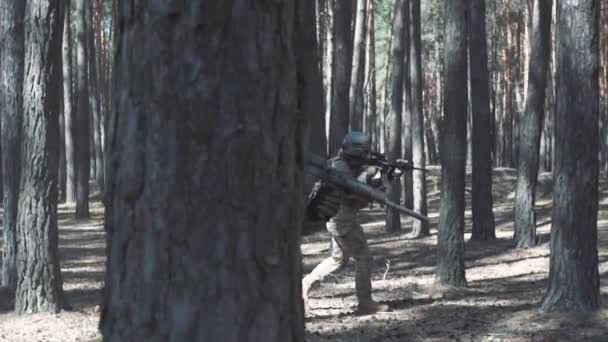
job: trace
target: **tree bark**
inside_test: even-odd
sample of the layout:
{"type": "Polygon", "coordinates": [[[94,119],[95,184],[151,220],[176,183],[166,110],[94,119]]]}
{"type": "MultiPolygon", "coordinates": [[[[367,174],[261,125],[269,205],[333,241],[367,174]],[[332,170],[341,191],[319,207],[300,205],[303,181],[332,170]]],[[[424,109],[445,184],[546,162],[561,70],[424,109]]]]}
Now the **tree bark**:
{"type": "Polygon", "coordinates": [[[17,234],[16,229],[17,221],[21,167],[22,115],[22,94],[24,63],[24,28],[23,24],[25,5],[22,0],[13,0],[0,2],[0,59],[0,98],[5,104],[0,107],[2,120],[1,135],[2,161],[4,189],[3,247],[2,270],[2,285],[14,291],[17,284],[17,234]]]}
{"type": "Polygon", "coordinates": [[[87,50],[88,70],[89,100],[91,117],[92,121],[90,126],[91,128],[94,156],[94,175],[100,192],[103,192],[104,185],[102,140],[101,135],[100,122],[101,118],[99,76],[96,60],[95,27],[95,14],[94,1],[89,1],[86,9],[87,13],[87,50]]]}
{"type": "Polygon", "coordinates": [[[374,9],[373,0],[367,0],[367,5],[368,21],[366,26],[367,30],[366,37],[365,66],[364,95],[364,131],[368,133],[372,139],[374,150],[380,151],[378,129],[377,101],[376,81],[375,44],[374,9]]]}
{"type": "Polygon", "coordinates": [[[332,72],[332,106],[329,131],[329,138],[328,142],[330,155],[336,155],[340,148],[343,139],[349,131],[349,93],[351,76],[352,60],[352,37],[351,32],[352,2],[338,0],[334,2],[334,49],[332,72]]]}
{"type": "Polygon", "coordinates": [[[76,162],[75,145],[76,137],[74,103],[72,83],[73,78],[72,44],[73,38],[71,32],[71,24],[73,2],[70,0],[66,0],[65,5],[65,16],[63,32],[62,53],[63,86],[64,110],[64,126],[66,165],[66,202],[70,203],[74,203],[76,199],[76,162]]]}
{"type": "Polygon", "coordinates": [[[62,10],[58,1],[27,1],[25,12],[24,27],[25,37],[24,48],[25,64],[29,66],[24,72],[23,95],[23,121],[22,170],[17,227],[18,255],[18,281],[16,290],[15,309],[17,313],[58,312],[63,306],[62,282],[58,254],[57,208],[58,134],[58,117],[60,110],[62,17],[62,10]]]}
{"type": "Polygon", "coordinates": [[[333,41],[334,33],[334,0],[322,0],[323,6],[322,8],[323,12],[321,23],[324,32],[323,41],[324,41],[322,55],[323,69],[323,78],[325,113],[325,127],[326,139],[328,147],[326,154],[329,152],[329,142],[331,121],[333,106],[333,72],[334,39],[333,41]]]}
{"type": "MultiPolygon", "coordinates": [[[[410,4],[410,21],[411,25],[410,54],[411,98],[412,120],[412,160],[414,165],[420,168],[424,168],[426,164],[424,150],[424,129],[423,96],[422,62],[421,37],[420,0],[412,0],[410,4]]],[[[427,214],[427,203],[426,176],[423,171],[413,170],[413,207],[415,211],[425,215],[427,214]]],[[[412,237],[418,238],[429,235],[430,233],[428,224],[418,220],[413,221],[412,237]]]]}
{"type": "Polygon", "coordinates": [[[438,283],[443,285],[458,286],[466,286],[464,258],[464,220],[465,198],[464,193],[465,179],[467,112],[467,0],[451,0],[446,3],[444,60],[445,76],[444,98],[445,108],[441,131],[441,156],[442,174],[440,208],[440,216],[438,234],[437,266],[435,276],[438,283]]]}
{"type": "Polygon", "coordinates": [[[492,183],[491,116],[488,71],[488,55],[486,29],[486,17],[485,0],[470,1],[469,8],[469,53],[471,101],[472,125],[472,229],[472,240],[495,240],[495,226],[493,210],[492,183]]]}
{"type": "Polygon", "coordinates": [[[558,26],[558,75],[556,131],[553,208],[552,216],[549,285],[540,307],[545,311],[593,311],[599,309],[600,301],[597,238],[598,198],[598,155],[599,137],[598,131],[599,97],[598,75],[599,69],[599,0],[562,0],[556,3],[559,7],[558,26]]]}
{"type": "MultiPolygon", "coordinates": [[[[65,122],[63,105],[63,100],[61,100],[61,110],[59,114],[59,138],[58,142],[59,146],[59,155],[58,178],[58,202],[65,202],[66,186],[66,174],[65,135],[65,122]]],[[[61,94],[63,94],[63,87],[61,87],[61,94]]]]}
{"type": "MultiPolygon", "coordinates": [[[[412,119],[411,96],[411,85],[412,85],[409,66],[410,64],[410,13],[409,7],[410,0],[408,0],[404,31],[403,36],[403,47],[404,51],[403,68],[403,85],[402,89],[403,93],[401,121],[402,125],[401,132],[401,145],[402,153],[401,158],[412,161],[412,119]]],[[[401,179],[403,183],[402,192],[403,203],[405,207],[413,209],[413,184],[412,173],[406,171],[401,179]]]]}
{"type": "Polygon", "coordinates": [[[75,116],[76,122],[76,166],[77,170],[76,179],[77,183],[76,196],[76,212],[75,214],[77,219],[85,219],[89,218],[89,190],[90,168],[90,112],[89,101],[88,78],[87,72],[88,68],[88,60],[86,52],[86,37],[87,33],[86,16],[86,12],[85,8],[87,1],[83,0],[75,0],[74,4],[76,16],[74,19],[74,32],[76,40],[76,91],[77,111],[75,116]]]}
{"type": "Polygon", "coordinates": [[[303,150],[305,118],[298,112],[296,57],[294,47],[296,2],[287,0],[280,6],[243,6],[227,1],[217,1],[212,5],[190,6],[188,2],[171,2],[169,6],[151,2],[131,2],[131,6],[120,5],[115,91],[118,119],[110,177],[111,211],[111,221],[106,221],[109,247],[106,285],[100,324],[104,339],[108,341],[303,341],[304,328],[301,283],[300,231],[303,218],[303,150]]]}
{"type": "Polygon", "coordinates": [[[525,115],[521,126],[517,185],[516,187],[514,240],[519,248],[528,248],[536,245],[536,217],[534,209],[536,188],[539,164],[540,141],[544,118],[545,92],[547,84],[547,78],[549,67],[551,11],[552,0],[534,0],[531,54],[527,89],[525,115]]]}
{"type": "MultiPolygon", "coordinates": [[[[388,114],[386,124],[388,145],[387,158],[392,161],[401,158],[402,154],[401,149],[401,138],[403,99],[404,51],[405,33],[405,26],[410,24],[407,20],[409,8],[409,0],[397,0],[392,28],[393,32],[392,37],[388,70],[387,76],[389,89],[386,93],[385,106],[388,114]]],[[[400,213],[392,208],[386,207],[386,221],[385,232],[390,233],[398,232],[401,230],[400,213]]],[[[387,198],[399,204],[401,194],[401,180],[397,177],[387,183],[387,198]]]]}
{"type": "Polygon", "coordinates": [[[356,0],[356,10],[354,36],[352,64],[350,84],[349,95],[349,127],[351,131],[361,131],[363,128],[363,93],[366,39],[367,7],[367,0],[356,0]]]}

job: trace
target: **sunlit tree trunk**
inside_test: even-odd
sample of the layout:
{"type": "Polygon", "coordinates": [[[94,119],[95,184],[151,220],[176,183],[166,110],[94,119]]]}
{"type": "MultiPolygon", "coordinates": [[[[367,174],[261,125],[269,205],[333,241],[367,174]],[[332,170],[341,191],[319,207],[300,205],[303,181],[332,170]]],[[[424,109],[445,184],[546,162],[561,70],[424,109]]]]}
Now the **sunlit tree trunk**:
{"type": "MultiPolygon", "coordinates": [[[[422,60],[421,39],[420,0],[412,0],[410,4],[410,19],[411,27],[410,31],[411,35],[409,52],[410,56],[409,65],[411,81],[411,103],[412,115],[411,119],[412,135],[412,158],[413,164],[417,167],[424,168],[426,164],[424,149],[424,130],[423,97],[422,60]]],[[[427,203],[426,176],[424,171],[413,170],[413,209],[423,215],[427,215],[427,203]]],[[[412,237],[418,238],[430,234],[428,224],[418,220],[413,220],[412,237]]]]}
{"type": "Polygon", "coordinates": [[[17,284],[17,221],[21,167],[22,121],[22,92],[24,65],[24,28],[23,23],[25,7],[25,2],[21,0],[13,0],[0,2],[0,98],[3,104],[0,108],[1,113],[2,160],[4,191],[4,208],[3,225],[2,285],[14,290],[17,284]]]}
{"type": "Polygon", "coordinates": [[[365,58],[367,13],[367,0],[356,0],[356,10],[354,34],[353,53],[349,95],[349,111],[350,115],[349,124],[350,130],[359,131],[363,130],[363,94],[365,58]]]}
{"type": "Polygon", "coordinates": [[[58,119],[61,101],[61,45],[63,16],[59,1],[33,0],[26,3],[24,22],[25,39],[24,44],[24,60],[28,67],[24,70],[23,85],[23,139],[21,163],[22,168],[17,226],[17,285],[15,293],[15,309],[16,313],[58,312],[63,306],[63,294],[58,252],[57,205],[58,137],[58,119]]]}
{"type": "Polygon", "coordinates": [[[74,0],[74,4],[76,17],[74,19],[74,33],[76,40],[76,75],[75,79],[76,91],[76,111],[75,115],[76,139],[76,166],[77,170],[76,175],[77,186],[76,191],[76,218],[81,219],[85,219],[89,217],[89,189],[90,167],[90,121],[88,78],[88,61],[86,51],[86,37],[87,33],[86,16],[85,7],[88,1],[82,0],[74,0]]]}

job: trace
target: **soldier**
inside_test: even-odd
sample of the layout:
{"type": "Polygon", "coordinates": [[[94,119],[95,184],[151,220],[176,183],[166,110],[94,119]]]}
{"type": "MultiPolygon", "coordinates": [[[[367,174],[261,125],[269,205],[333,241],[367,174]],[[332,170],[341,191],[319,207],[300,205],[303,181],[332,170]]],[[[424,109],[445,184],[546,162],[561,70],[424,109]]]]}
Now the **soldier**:
{"type": "MultiPolygon", "coordinates": [[[[330,274],[342,269],[348,262],[351,257],[355,260],[355,276],[356,296],[358,300],[358,311],[363,314],[377,312],[391,311],[389,307],[373,300],[371,294],[371,275],[372,259],[364,232],[357,219],[359,210],[367,205],[368,201],[358,196],[334,188],[324,199],[324,203],[320,204],[326,212],[328,208],[335,208],[335,212],[327,214],[332,217],[327,224],[327,229],[332,238],[331,249],[331,256],[316,266],[314,270],[303,279],[303,297],[306,304],[308,298],[308,294],[311,288],[330,274]]],[[[365,167],[370,153],[370,137],[362,132],[351,132],[344,139],[338,156],[329,160],[328,165],[331,169],[360,181],[368,179],[365,167]]]]}

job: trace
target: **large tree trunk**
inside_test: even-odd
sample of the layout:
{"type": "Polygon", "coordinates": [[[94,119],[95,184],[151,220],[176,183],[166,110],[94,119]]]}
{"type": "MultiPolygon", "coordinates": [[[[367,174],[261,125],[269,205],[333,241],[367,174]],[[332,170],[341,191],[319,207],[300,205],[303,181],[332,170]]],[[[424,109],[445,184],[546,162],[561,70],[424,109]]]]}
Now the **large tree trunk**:
{"type": "Polygon", "coordinates": [[[332,106],[329,131],[329,153],[333,156],[339,151],[342,141],[349,129],[349,93],[351,76],[352,60],[352,38],[351,31],[352,1],[335,0],[334,5],[334,49],[332,72],[332,106]]]}
{"type": "MultiPolygon", "coordinates": [[[[323,87],[319,60],[315,19],[315,3],[309,0],[296,0],[297,5],[296,14],[296,42],[295,46],[297,70],[298,113],[308,120],[307,131],[305,135],[306,139],[303,143],[309,150],[317,155],[327,157],[327,142],[325,132],[325,125],[323,87]]],[[[325,230],[325,221],[307,222],[307,226],[303,228],[307,233],[325,230]]],[[[311,190],[316,178],[306,173],[304,186],[306,194],[311,190]]]]}
{"type": "MultiPolygon", "coordinates": [[[[387,78],[388,91],[386,92],[385,109],[388,112],[386,126],[388,147],[387,158],[392,161],[401,158],[402,154],[401,149],[401,136],[403,101],[404,48],[405,37],[405,28],[408,23],[409,0],[397,0],[394,17],[392,31],[393,29],[387,78]]],[[[400,213],[392,208],[387,207],[386,223],[385,232],[390,233],[401,231],[400,213]]],[[[401,180],[397,177],[387,183],[387,197],[394,202],[399,203],[401,192],[401,180]]]]}
{"type": "Polygon", "coordinates": [[[138,2],[120,8],[115,91],[118,120],[113,165],[108,192],[112,196],[110,221],[106,221],[109,247],[106,286],[100,324],[105,341],[303,341],[304,322],[301,295],[301,263],[299,239],[303,211],[302,190],[303,119],[297,108],[297,77],[293,35],[296,23],[294,1],[283,1],[281,6],[241,6],[227,1],[216,1],[213,6],[190,6],[185,2],[174,2],[170,7],[148,2],[138,2]]]}
{"type": "Polygon", "coordinates": [[[365,57],[365,45],[367,16],[366,12],[367,8],[366,0],[356,0],[356,7],[355,26],[354,33],[353,54],[351,74],[349,94],[349,126],[351,131],[361,131],[363,128],[363,89],[365,57]]]}
{"type": "Polygon", "coordinates": [[[314,2],[307,0],[296,0],[297,4],[296,31],[297,44],[295,44],[297,69],[299,102],[298,107],[300,112],[303,117],[308,119],[309,124],[307,138],[307,147],[316,154],[325,157],[327,154],[327,143],[325,131],[325,124],[322,81],[316,37],[315,12],[314,2]]]}
{"type": "Polygon", "coordinates": [[[24,72],[23,95],[23,125],[22,168],[17,229],[18,253],[18,281],[16,290],[15,309],[17,313],[58,312],[63,304],[62,282],[58,254],[57,201],[58,139],[58,116],[60,111],[62,15],[62,9],[58,1],[27,1],[25,12],[24,28],[25,36],[25,60],[28,67],[24,72]]]}
{"type": "Polygon", "coordinates": [[[516,187],[514,240],[519,248],[528,248],[536,244],[536,218],[534,210],[536,188],[539,164],[540,141],[544,118],[545,93],[549,66],[551,12],[552,0],[535,0],[533,14],[531,55],[528,79],[530,83],[527,88],[525,115],[522,119],[521,126],[517,185],[516,187]]]}
{"type": "Polygon", "coordinates": [[[76,193],[76,218],[81,219],[85,219],[89,217],[89,189],[90,167],[90,133],[88,76],[87,72],[88,68],[88,61],[86,51],[86,36],[87,32],[86,19],[86,12],[85,8],[87,1],[83,0],[74,0],[74,4],[76,17],[74,19],[74,32],[76,40],[76,101],[77,103],[75,116],[76,126],[76,166],[77,170],[76,175],[77,186],[76,193]]]}
{"type": "Polygon", "coordinates": [[[599,0],[562,0],[556,3],[559,7],[558,26],[558,77],[556,130],[553,209],[552,215],[550,268],[548,289],[541,306],[544,311],[596,311],[600,306],[597,236],[598,192],[598,149],[599,143],[598,128],[599,100],[598,74],[599,68],[599,0]]]}
{"type": "Polygon", "coordinates": [[[470,12],[469,35],[469,55],[471,100],[472,126],[472,215],[473,219],[471,240],[491,240],[495,238],[495,225],[493,212],[492,183],[492,152],[491,129],[492,123],[491,119],[488,68],[488,59],[486,29],[486,17],[485,0],[471,1],[469,7],[470,12]]]}
{"type": "MultiPolygon", "coordinates": [[[[410,4],[411,38],[410,41],[410,59],[409,63],[411,82],[411,105],[412,115],[411,119],[412,135],[412,160],[414,165],[421,168],[425,168],[424,139],[423,91],[422,66],[421,35],[420,6],[420,0],[412,0],[410,4]]],[[[427,215],[427,202],[426,179],[425,172],[414,169],[413,174],[413,209],[423,215],[427,215]]],[[[412,237],[418,238],[430,234],[428,224],[419,220],[414,220],[412,232],[412,237]]]]}
{"type": "Polygon", "coordinates": [[[451,0],[446,3],[444,66],[445,70],[444,105],[445,110],[441,130],[441,156],[442,174],[440,208],[440,216],[438,234],[438,254],[436,273],[436,281],[441,284],[455,286],[466,286],[464,258],[464,220],[465,198],[464,194],[465,178],[467,115],[467,0],[451,0]]]}
{"type": "Polygon", "coordinates": [[[62,53],[63,86],[64,110],[64,126],[66,165],[66,202],[70,203],[74,203],[76,198],[76,164],[75,145],[76,137],[74,104],[72,82],[73,77],[72,44],[71,24],[72,12],[71,8],[73,3],[71,0],[66,0],[65,5],[65,16],[63,32],[62,53]]]}
{"type": "Polygon", "coordinates": [[[23,23],[25,4],[23,0],[13,0],[0,2],[0,80],[0,98],[3,104],[0,108],[1,113],[2,159],[4,190],[3,246],[2,279],[2,285],[14,290],[17,284],[17,237],[16,232],[21,166],[22,96],[24,61],[24,28],[23,23]]]}

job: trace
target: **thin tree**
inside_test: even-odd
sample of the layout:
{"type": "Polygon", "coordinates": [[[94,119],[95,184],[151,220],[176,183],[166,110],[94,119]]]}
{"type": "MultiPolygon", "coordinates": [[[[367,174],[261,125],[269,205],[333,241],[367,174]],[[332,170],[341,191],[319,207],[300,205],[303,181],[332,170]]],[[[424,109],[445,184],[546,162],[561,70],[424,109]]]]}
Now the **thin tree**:
{"type": "MultiPolygon", "coordinates": [[[[412,114],[411,118],[412,136],[412,162],[416,167],[424,168],[426,163],[424,149],[424,130],[423,97],[422,61],[421,38],[420,0],[411,0],[410,7],[410,56],[409,63],[411,82],[411,108],[412,114]]],[[[427,202],[426,179],[425,171],[413,170],[413,209],[423,215],[427,215],[427,202]]],[[[428,224],[418,220],[413,221],[412,237],[417,238],[430,235],[428,224]]]]}
{"type": "Polygon", "coordinates": [[[124,341],[303,341],[304,326],[301,293],[300,227],[303,216],[303,139],[302,115],[298,113],[297,74],[294,46],[296,2],[287,0],[280,6],[235,6],[232,2],[216,1],[214,6],[192,7],[183,2],[161,7],[152,2],[139,2],[120,7],[115,88],[117,122],[110,180],[112,221],[106,221],[109,248],[103,305],[100,324],[105,341],[124,341]],[[170,59],[163,51],[171,51],[170,59]]]}
{"type": "MultiPolygon", "coordinates": [[[[411,97],[412,83],[410,73],[410,19],[409,0],[408,1],[408,8],[406,14],[406,22],[403,33],[404,39],[403,43],[404,55],[403,63],[404,67],[403,74],[403,85],[402,89],[403,95],[402,105],[401,134],[401,147],[402,153],[401,157],[406,160],[412,160],[412,116],[411,97]]],[[[413,180],[411,172],[405,172],[401,178],[403,184],[402,189],[402,195],[404,206],[411,209],[413,208],[413,180]]]]}
{"type": "Polygon", "coordinates": [[[329,132],[329,152],[332,156],[336,154],[340,148],[342,141],[349,129],[349,94],[352,64],[352,54],[353,46],[351,26],[352,12],[352,1],[335,0],[334,3],[334,50],[332,70],[332,105],[329,132]]]}
{"type": "Polygon", "coordinates": [[[357,0],[356,4],[353,53],[350,85],[349,94],[349,126],[350,130],[361,131],[363,128],[363,95],[365,56],[366,42],[367,6],[366,0],[357,0]]]}
{"type": "Polygon", "coordinates": [[[61,47],[63,16],[60,1],[37,0],[26,2],[24,22],[25,39],[24,43],[25,69],[23,81],[23,122],[22,169],[17,226],[18,256],[17,270],[18,276],[15,299],[15,309],[17,313],[58,312],[63,305],[62,281],[58,253],[57,205],[58,198],[57,183],[58,161],[58,117],[60,112],[61,86],[61,47]]]}
{"type": "MultiPolygon", "coordinates": [[[[383,108],[387,111],[387,118],[386,125],[388,149],[387,154],[387,158],[393,161],[402,157],[401,144],[402,113],[403,107],[403,94],[404,56],[405,26],[410,24],[407,21],[408,16],[409,0],[396,0],[397,4],[394,8],[393,31],[389,59],[389,64],[387,76],[387,84],[388,88],[383,108]]],[[[400,215],[398,211],[387,207],[386,223],[385,230],[388,233],[393,233],[401,230],[400,215]]],[[[387,184],[387,197],[398,204],[401,196],[401,180],[397,177],[390,180],[387,184]]]]}
{"type": "Polygon", "coordinates": [[[598,198],[598,181],[599,163],[598,156],[599,136],[598,132],[599,100],[598,72],[599,68],[599,0],[562,0],[557,2],[558,14],[557,109],[555,138],[554,190],[551,235],[551,251],[548,289],[543,299],[541,308],[545,311],[596,311],[600,306],[597,236],[598,198]]]}
{"type": "Polygon", "coordinates": [[[0,100],[3,104],[0,108],[1,112],[2,160],[4,191],[3,245],[2,272],[2,285],[14,290],[17,284],[17,231],[16,233],[19,194],[19,186],[21,170],[22,92],[24,65],[24,29],[23,22],[25,7],[25,2],[21,0],[0,1],[0,81],[0,100]]]}
{"type": "Polygon", "coordinates": [[[363,130],[371,136],[373,145],[375,150],[379,150],[378,142],[379,140],[377,128],[378,124],[377,106],[376,101],[377,101],[376,80],[375,46],[376,42],[375,38],[374,17],[374,9],[373,0],[367,0],[367,5],[368,21],[366,26],[367,30],[366,37],[365,62],[364,96],[364,119],[363,130]]]}
{"type": "Polygon", "coordinates": [[[72,18],[74,22],[74,32],[76,43],[76,75],[75,79],[76,91],[76,111],[75,116],[76,126],[76,179],[77,183],[76,192],[76,218],[81,219],[85,219],[89,217],[89,190],[90,168],[90,117],[88,78],[88,60],[86,52],[87,33],[86,16],[86,4],[89,1],[81,0],[74,0],[75,18],[72,18]]]}
{"type": "Polygon", "coordinates": [[[88,1],[86,5],[87,21],[86,20],[87,34],[86,40],[87,48],[86,52],[87,54],[89,97],[91,120],[90,124],[92,137],[92,146],[94,166],[92,169],[94,172],[94,177],[101,193],[103,190],[104,184],[103,167],[102,135],[100,122],[101,120],[101,97],[99,75],[97,61],[96,31],[96,22],[97,15],[96,1],[88,1]]]}
{"type": "Polygon", "coordinates": [[[545,94],[549,65],[550,50],[551,12],[552,0],[535,0],[533,7],[531,56],[530,61],[525,111],[520,129],[520,140],[518,173],[515,206],[515,219],[514,240],[519,248],[528,248],[536,244],[536,216],[534,211],[536,188],[539,164],[540,139],[541,139],[544,117],[545,94]]]}
{"type": "Polygon", "coordinates": [[[64,131],[65,147],[66,169],[66,202],[70,203],[74,203],[76,198],[76,179],[75,146],[76,134],[75,125],[74,104],[72,82],[73,77],[72,44],[71,23],[72,13],[71,9],[73,2],[70,0],[65,0],[65,15],[63,31],[62,50],[63,90],[64,108],[64,131]]]}
{"type": "Polygon", "coordinates": [[[490,240],[495,239],[495,226],[493,210],[492,183],[492,114],[490,110],[490,98],[488,72],[488,55],[486,29],[486,15],[485,0],[469,1],[469,54],[470,78],[472,125],[472,216],[473,220],[471,240],[490,240]]]}
{"type": "Polygon", "coordinates": [[[439,226],[438,231],[436,281],[440,284],[454,286],[466,286],[464,258],[464,220],[465,198],[464,194],[465,180],[467,113],[467,0],[451,0],[446,2],[444,61],[445,75],[444,98],[445,103],[443,120],[441,130],[441,148],[440,148],[442,172],[439,226]]]}

